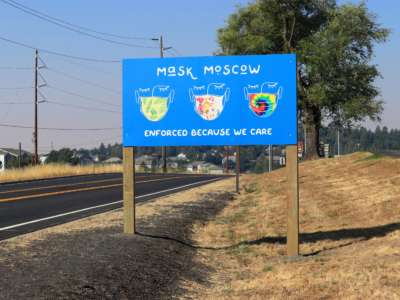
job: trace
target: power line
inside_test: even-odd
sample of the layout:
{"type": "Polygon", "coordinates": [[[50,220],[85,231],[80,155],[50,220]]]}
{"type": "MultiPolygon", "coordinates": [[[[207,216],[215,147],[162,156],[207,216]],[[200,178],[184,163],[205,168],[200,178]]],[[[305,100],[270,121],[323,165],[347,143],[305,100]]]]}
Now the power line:
{"type": "Polygon", "coordinates": [[[83,79],[80,78],[55,69],[53,68],[47,67],[47,70],[73,80],[102,89],[116,94],[121,94],[121,92],[115,90],[110,88],[105,87],[96,83],[83,79]]]}
{"type": "MultiPolygon", "coordinates": [[[[93,143],[104,142],[114,141],[122,137],[123,136],[119,135],[117,136],[116,136],[93,140],[92,141],[91,143],[84,143],[68,145],[63,145],[60,149],[64,148],[81,147],[86,146],[84,147],[93,146],[93,143]]],[[[45,146],[41,147],[42,150],[47,149],[51,149],[51,146],[45,146]]],[[[118,143],[118,141],[115,142],[118,143]]],[[[94,147],[96,147],[95,145],[94,147]]]]}
{"type": "Polygon", "coordinates": [[[82,65],[82,63],[75,62],[72,60],[66,58],[58,57],[52,57],[54,58],[72,65],[80,67],[82,69],[90,70],[90,71],[102,74],[109,76],[113,76],[115,75],[111,72],[106,71],[92,66],[82,65]]]}
{"type": "Polygon", "coordinates": [[[99,103],[110,106],[120,107],[120,105],[107,102],[103,101],[90,97],[86,96],[73,92],[68,91],[61,88],[55,87],[52,85],[47,85],[48,88],[53,89],[60,92],[71,96],[78,97],[87,101],[93,102],[95,103],[99,103]]]}
{"type": "Polygon", "coordinates": [[[66,22],[55,21],[55,18],[47,16],[44,14],[34,10],[26,6],[24,6],[14,1],[10,0],[0,0],[2,2],[26,13],[53,24],[76,33],[90,37],[95,39],[104,41],[110,43],[135,48],[156,48],[158,47],[126,43],[124,42],[113,40],[80,30],[75,28],[70,25],[66,25],[65,26],[66,22]]]}
{"type": "Polygon", "coordinates": [[[48,18],[67,25],[74,27],[79,28],[83,30],[103,35],[122,39],[135,40],[152,40],[152,38],[145,37],[129,36],[120,35],[109,33],[99,31],[91,29],[90,28],[74,24],[61,19],[57,18],[54,17],[39,11],[28,7],[21,4],[15,1],[11,0],[7,1],[19,6],[48,18]]]}
{"type": "MultiPolygon", "coordinates": [[[[104,131],[121,130],[121,128],[62,128],[44,127],[39,127],[38,129],[44,130],[55,131],[104,131]]],[[[8,124],[0,123],[0,127],[16,128],[25,129],[30,129],[34,128],[32,126],[16,124],[8,124]]]]}
{"type": "Polygon", "coordinates": [[[1,122],[5,120],[7,118],[13,107],[12,105],[8,105],[5,112],[0,119],[1,122]]]}
{"type": "Polygon", "coordinates": [[[29,89],[33,89],[33,87],[24,87],[20,86],[22,87],[0,87],[0,90],[16,90],[29,89]]]}
{"type": "Polygon", "coordinates": [[[0,102],[0,105],[13,105],[28,104],[32,104],[32,102],[0,102]]]}
{"type": "Polygon", "coordinates": [[[94,62],[99,63],[120,63],[120,60],[115,60],[95,59],[86,57],[76,56],[54,51],[36,47],[20,42],[16,41],[3,37],[0,36],[0,40],[16,45],[27,48],[33,50],[39,50],[42,52],[53,55],[58,56],[64,57],[77,60],[94,62]]]}
{"type": "Polygon", "coordinates": [[[174,47],[170,47],[167,49],[166,50],[174,53],[173,57],[174,56],[182,56],[180,52],[175,48],[174,47]]]}
{"type": "Polygon", "coordinates": [[[48,103],[61,106],[74,108],[83,110],[94,111],[108,112],[118,114],[119,114],[122,112],[110,110],[99,108],[94,108],[83,106],[72,104],[62,102],[47,100],[44,102],[48,103]]]}
{"type": "Polygon", "coordinates": [[[92,140],[92,143],[88,143],[80,144],[69,145],[68,147],[79,147],[92,145],[94,143],[103,142],[107,142],[113,140],[113,141],[122,137],[122,135],[116,135],[118,136],[109,137],[100,139],[92,140]]]}
{"type": "Polygon", "coordinates": [[[0,70],[32,70],[35,68],[31,67],[12,67],[4,66],[0,66],[0,70]]]}

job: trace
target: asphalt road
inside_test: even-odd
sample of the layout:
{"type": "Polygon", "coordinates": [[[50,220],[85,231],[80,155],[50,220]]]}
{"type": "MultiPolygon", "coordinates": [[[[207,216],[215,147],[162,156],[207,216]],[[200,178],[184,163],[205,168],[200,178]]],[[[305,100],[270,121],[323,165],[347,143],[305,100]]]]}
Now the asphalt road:
{"type": "MultiPolygon", "coordinates": [[[[50,179],[8,184],[0,184],[0,240],[74,220],[98,213],[122,207],[122,174],[101,174],[50,179]]],[[[218,180],[222,176],[177,174],[136,174],[136,202],[141,202],[218,180]]]]}

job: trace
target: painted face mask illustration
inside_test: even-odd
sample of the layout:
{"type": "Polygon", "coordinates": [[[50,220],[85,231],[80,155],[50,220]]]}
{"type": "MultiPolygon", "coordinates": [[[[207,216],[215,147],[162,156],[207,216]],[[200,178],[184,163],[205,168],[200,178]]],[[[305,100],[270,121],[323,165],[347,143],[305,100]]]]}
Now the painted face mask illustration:
{"type": "Polygon", "coordinates": [[[196,86],[189,90],[190,98],[194,105],[195,110],[198,115],[205,120],[210,121],[217,119],[223,111],[225,104],[229,99],[230,91],[225,84],[216,83],[212,83],[207,86],[196,86]]]}
{"type": "Polygon", "coordinates": [[[150,121],[156,122],[159,121],[167,114],[169,107],[173,100],[174,95],[174,91],[168,86],[156,85],[158,86],[154,86],[152,90],[149,88],[142,89],[140,88],[135,92],[136,100],[140,106],[141,112],[144,116],[144,117],[150,121]]]}
{"type": "Polygon", "coordinates": [[[278,100],[280,100],[282,96],[283,88],[278,86],[278,83],[270,82],[266,82],[260,85],[249,85],[244,88],[245,98],[249,103],[249,107],[254,114],[258,117],[265,118],[271,116],[276,109],[278,104],[278,100]]]}

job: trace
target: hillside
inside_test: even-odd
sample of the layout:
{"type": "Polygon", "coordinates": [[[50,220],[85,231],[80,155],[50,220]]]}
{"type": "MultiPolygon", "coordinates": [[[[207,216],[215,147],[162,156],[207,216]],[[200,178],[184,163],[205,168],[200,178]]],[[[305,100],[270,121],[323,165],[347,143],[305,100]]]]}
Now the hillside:
{"type": "Polygon", "coordinates": [[[207,289],[196,284],[190,285],[193,290],[203,295],[199,298],[276,299],[286,298],[295,299],[381,298],[400,299],[400,160],[373,155],[369,153],[359,153],[335,159],[330,159],[307,162],[300,165],[300,205],[301,257],[294,259],[285,258],[286,210],[286,175],[284,169],[268,174],[243,176],[243,192],[218,215],[215,220],[206,224],[197,224],[193,240],[202,245],[211,245],[221,250],[214,250],[211,255],[199,255],[198,260],[217,270],[213,277],[213,289],[207,289]]]}

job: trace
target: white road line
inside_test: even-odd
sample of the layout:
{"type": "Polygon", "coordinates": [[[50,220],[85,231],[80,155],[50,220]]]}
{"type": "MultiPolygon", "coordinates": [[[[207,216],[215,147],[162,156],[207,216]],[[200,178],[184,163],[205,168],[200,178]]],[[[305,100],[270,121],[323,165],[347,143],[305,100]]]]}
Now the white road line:
{"type": "MultiPolygon", "coordinates": [[[[52,216],[44,218],[34,220],[9,226],[1,228],[0,227],[0,231],[3,231],[19,227],[36,223],[61,217],[71,215],[77,213],[88,211],[94,209],[105,207],[117,204],[123,202],[123,200],[119,200],[114,202],[95,206],[90,207],[78,210],[52,216]]],[[[215,181],[221,178],[213,178],[215,179],[205,180],[201,181],[190,184],[184,185],[177,187],[160,191],[143,195],[135,197],[138,199],[163,193],[180,189],[200,184],[201,183],[205,183],[215,181]]]]}

